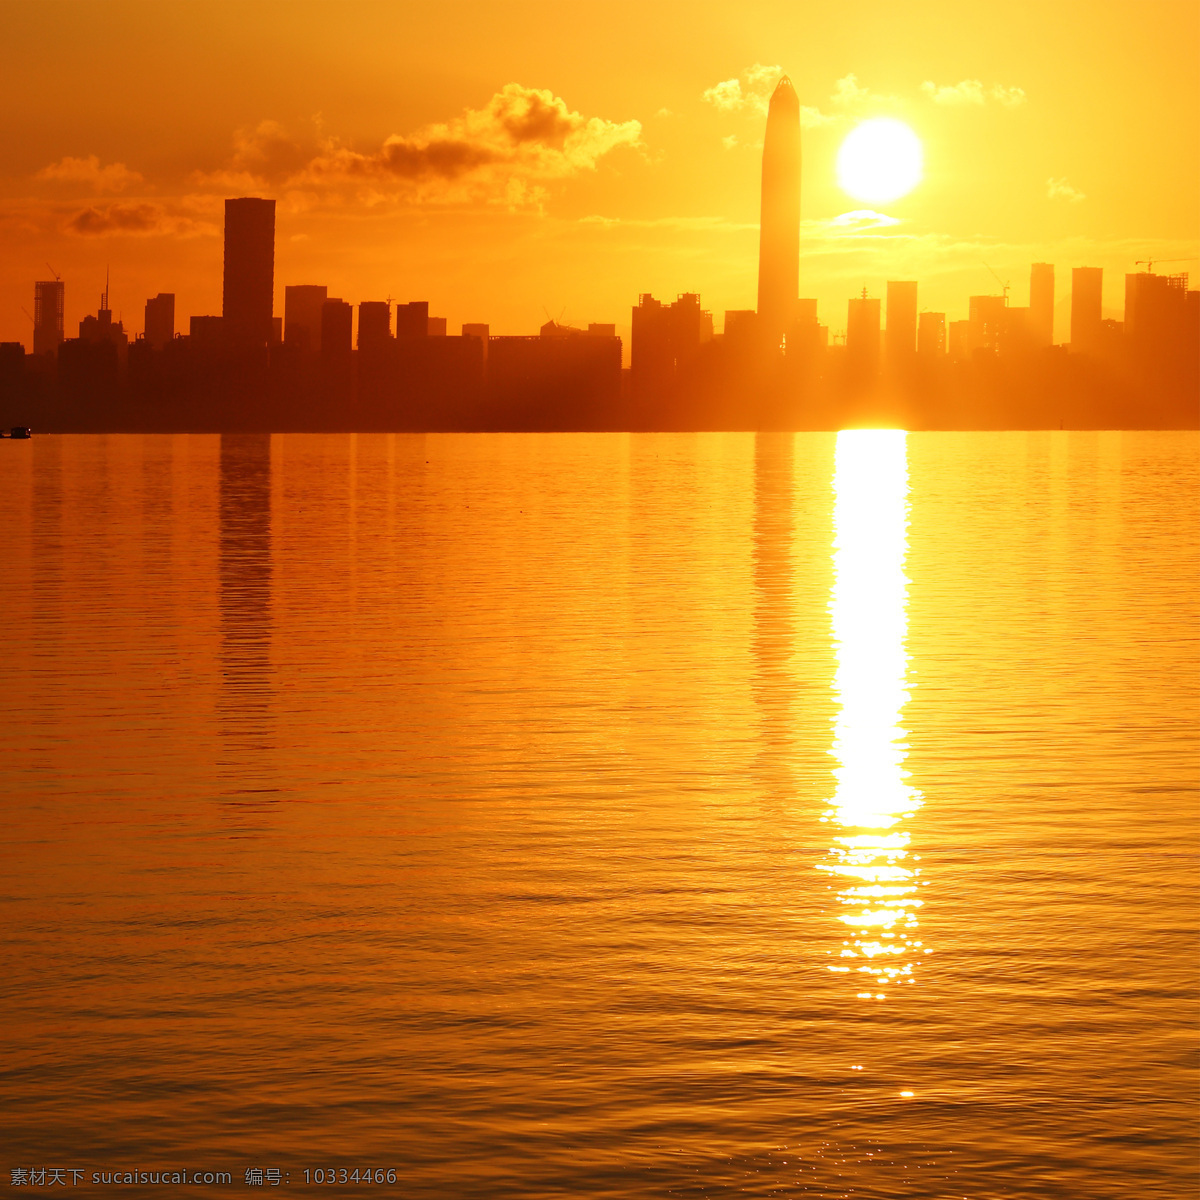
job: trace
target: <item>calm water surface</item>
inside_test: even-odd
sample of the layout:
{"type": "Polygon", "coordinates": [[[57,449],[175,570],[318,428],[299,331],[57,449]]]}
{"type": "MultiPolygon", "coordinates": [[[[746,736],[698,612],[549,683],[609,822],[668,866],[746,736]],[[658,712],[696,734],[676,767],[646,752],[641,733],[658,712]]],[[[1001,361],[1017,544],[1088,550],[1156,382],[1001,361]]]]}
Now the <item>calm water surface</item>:
{"type": "Polygon", "coordinates": [[[361,1186],[304,1184],[304,1170],[391,1166],[397,1181],[369,1192],[412,1198],[741,1196],[1179,1198],[1195,1195],[1197,438],[1171,433],[895,434],[48,437],[0,446],[5,651],[0,663],[0,785],[6,798],[0,929],[5,1051],[0,1066],[4,1187],[13,1168],[228,1170],[240,1192],[246,1168],[277,1168],[292,1192],[367,1193],[361,1186]]]}

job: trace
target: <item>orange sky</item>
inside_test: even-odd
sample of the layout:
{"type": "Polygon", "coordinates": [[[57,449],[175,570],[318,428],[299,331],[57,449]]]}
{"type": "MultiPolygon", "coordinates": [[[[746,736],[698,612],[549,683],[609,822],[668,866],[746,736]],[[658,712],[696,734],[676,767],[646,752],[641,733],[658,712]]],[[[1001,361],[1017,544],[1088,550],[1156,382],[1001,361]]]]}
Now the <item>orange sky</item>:
{"type": "Polygon", "coordinates": [[[33,281],[51,264],[66,282],[67,336],[96,304],[110,263],[113,307],[137,333],[147,295],[175,291],[178,329],[194,314],[221,311],[221,198],[252,193],[277,197],[276,313],[287,283],[323,283],[343,299],[427,299],[455,333],[461,321],[488,321],[497,333],[532,333],[548,314],[574,324],[607,320],[626,330],[638,292],[698,291],[714,314],[755,304],[761,104],[779,66],[792,77],[805,110],[801,295],[819,297],[821,321],[844,329],[847,298],[863,287],[878,295],[889,277],[921,280],[920,307],[965,317],[967,297],[1012,281],[1012,302],[1026,304],[1030,261],[1058,266],[1058,340],[1066,340],[1070,266],[1105,266],[1107,315],[1121,316],[1124,273],[1149,256],[1200,277],[1200,16],[1193,0],[1016,0],[982,7],[952,0],[838,4],[696,2],[352,4],[265,0],[106,4],[5,0],[1,81],[7,152],[0,188],[0,340],[30,340],[33,281]],[[833,156],[858,119],[897,115],[919,134],[926,152],[925,182],[868,223],[841,215],[868,207],[837,188],[833,156]]]}

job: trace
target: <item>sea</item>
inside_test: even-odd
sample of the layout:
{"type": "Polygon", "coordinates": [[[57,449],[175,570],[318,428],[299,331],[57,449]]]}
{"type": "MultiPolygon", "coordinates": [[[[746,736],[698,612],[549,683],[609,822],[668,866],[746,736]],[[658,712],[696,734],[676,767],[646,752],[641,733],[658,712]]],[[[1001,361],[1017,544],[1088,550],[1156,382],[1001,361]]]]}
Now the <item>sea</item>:
{"type": "Polygon", "coordinates": [[[0,441],[0,795],[0,1187],[143,1196],[280,1193],[435,1198],[851,1197],[860,1200],[1189,1200],[1197,1194],[1197,971],[1200,438],[1176,432],[916,433],[861,428],[836,434],[78,435],[0,441]]]}

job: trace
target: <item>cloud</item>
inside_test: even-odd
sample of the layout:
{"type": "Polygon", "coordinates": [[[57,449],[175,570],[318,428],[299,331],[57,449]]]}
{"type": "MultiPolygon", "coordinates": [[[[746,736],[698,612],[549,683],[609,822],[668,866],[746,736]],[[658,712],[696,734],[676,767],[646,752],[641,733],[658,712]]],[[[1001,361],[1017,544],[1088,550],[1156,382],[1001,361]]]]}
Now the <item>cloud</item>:
{"type": "Polygon", "coordinates": [[[800,106],[800,123],[802,128],[814,128],[834,123],[838,118],[832,115],[823,114],[818,107],[800,106]]]}
{"type": "Polygon", "coordinates": [[[743,73],[749,89],[756,94],[765,94],[769,96],[776,86],[783,73],[781,66],[755,63],[743,73]]]}
{"type": "Polygon", "coordinates": [[[729,135],[721,139],[722,146],[727,150],[733,150],[738,144],[738,139],[736,135],[729,135]]]}
{"type": "Polygon", "coordinates": [[[716,84],[704,91],[701,98],[712,104],[720,111],[739,111],[747,107],[751,99],[743,93],[740,81],[736,77],[716,84]]]}
{"type": "Polygon", "coordinates": [[[965,79],[954,85],[939,85],[927,80],[921,84],[920,90],[936,104],[944,106],[983,106],[988,97],[1004,107],[1013,108],[1025,103],[1027,97],[1023,88],[995,84],[987,91],[979,79],[965,79]]]}
{"type": "Polygon", "coordinates": [[[740,233],[759,230],[758,222],[732,222],[723,217],[668,217],[644,219],[614,218],[594,214],[577,219],[577,224],[601,226],[605,228],[618,227],[629,229],[669,229],[694,232],[733,232],[740,233]]]}
{"type": "Polygon", "coordinates": [[[308,157],[306,149],[289,136],[280,124],[271,120],[263,120],[252,130],[235,130],[232,163],[235,169],[251,171],[269,178],[284,177],[302,168],[308,157]]]}
{"type": "Polygon", "coordinates": [[[984,91],[982,83],[978,80],[964,79],[957,84],[939,86],[930,81],[922,82],[920,90],[929,96],[933,103],[946,106],[984,105],[984,91]]]}
{"type": "Polygon", "coordinates": [[[869,90],[859,85],[856,74],[851,72],[837,81],[831,100],[835,105],[848,106],[868,100],[871,95],[869,90]]]}
{"type": "Polygon", "coordinates": [[[364,153],[330,142],[289,181],[294,185],[362,180],[419,185],[467,184],[498,188],[512,203],[515,196],[521,204],[544,192],[531,181],[563,179],[595,168],[600,159],[618,147],[639,147],[642,127],[636,119],[622,123],[581,115],[548,90],[529,88],[511,82],[493,96],[487,105],[448,122],[432,125],[411,135],[392,135],[374,152],[364,153]]]}
{"type": "Polygon", "coordinates": [[[1006,107],[1016,107],[1024,104],[1027,98],[1025,91],[1019,87],[1007,87],[997,84],[992,87],[990,94],[997,102],[1006,107]]]}
{"type": "Polygon", "coordinates": [[[217,233],[218,229],[213,225],[187,217],[169,214],[160,205],[149,203],[114,203],[103,206],[90,206],[75,213],[66,221],[66,231],[82,236],[139,235],[164,235],[185,236],[217,233]]]}
{"type": "Polygon", "coordinates": [[[280,123],[265,119],[252,129],[238,129],[233,134],[234,150],[227,165],[214,170],[193,172],[191,180],[196,186],[227,192],[245,193],[264,190],[281,184],[290,176],[302,170],[313,155],[313,143],[305,146],[288,135],[280,123]]]}
{"type": "Polygon", "coordinates": [[[1064,178],[1056,179],[1052,177],[1047,179],[1047,198],[1051,200],[1063,200],[1070,203],[1079,203],[1085,199],[1086,195],[1074,187],[1064,178]]]}
{"type": "MultiPolygon", "coordinates": [[[[769,99],[783,73],[781,66],[756,63],[741,73],[740,77],[719,82],[703,92],[702,98],[722,112],[742,112],[757,116],[765,115],[769,107],[769,99]]],[[[824,114],[816,107],[802,106],[800,110],[800,123],[803,128],[813,128],[833,123],[838,118],[824,114]]]]}
{"type": "Polygon", "coordinates": [[[88,185],[96,192],[120,192],[130,185],[142,182],[142,174],[131,170],[123,163],[113,163],[102,167],[96,154],[85,158],[65,157],[56,163],[48,165],[37,173],[35,178],[46,181],[66,183],[80,183],[88,185]]]}
{"type": "Polygon", "coordinates": [[[900,224],[900,219],[872,210],[853,210],[837,215],[829,220],[828,225],[833,228],[842,229],[853,232],[864,229],[894,226],[900,224]]]}
{"type": "MultiPolygon", "coordinates": [[[[830,98],[835,107],[846,109],[860,108],[865,105],[893,105],[896,98],[875,93],[860,83],[856,74],[851,72],[836,81],[835,89],[830,98]]],[[[825,123],[836,118],[827,118],[825,123]]]]}
{"type": "Polygon", "coordinates": [[[770,96],[783,73],[781,66],[756,63],[742,72],[739,77],[720,82],[703,91],[702,98],[722,112],[747,112],[759,115],[767,113],[770,96]]]}

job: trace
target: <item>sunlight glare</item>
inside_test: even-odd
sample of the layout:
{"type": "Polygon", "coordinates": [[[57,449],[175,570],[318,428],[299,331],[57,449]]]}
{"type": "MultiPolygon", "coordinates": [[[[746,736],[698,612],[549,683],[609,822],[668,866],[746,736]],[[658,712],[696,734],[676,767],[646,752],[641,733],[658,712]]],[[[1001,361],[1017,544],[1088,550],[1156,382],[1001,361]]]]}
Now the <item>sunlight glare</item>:
{"type": "Polygon", "coordinates": [[[834,686],[840,704],[830,753],[840,762],[833,772],[838,784],[827,820],[843,828],[820,868],[844,882],[837,899],[846,909],[837,918],[854,932],[837,957],[865,960],[856,970],[881,980],[911,976],[912,964],[904,959],[913,947],[908,931],[916,928],[918,869],[907,866],[909,838],[901,823],[920,806],[920,793],[906,783],[904,731],[899,721],[909,695],[906,686],[907,579],[904,570],[907,547],[907,461],[905,432],[896,430],[853,430],[838,434],[834,478],[834,580],[830,602],[831,624],[838,655],[834,686]]]}
{"type": "Polygon", "coordinates": [[[838,154],[836,168],[839,185],[848,194],[860,200],[871,202],[887,202],[907,194],[921,181],[923,172],[923,152],[920,140],[909,126],[894,118],[875,118],[860,123],[845,137],[838,154]]]}

